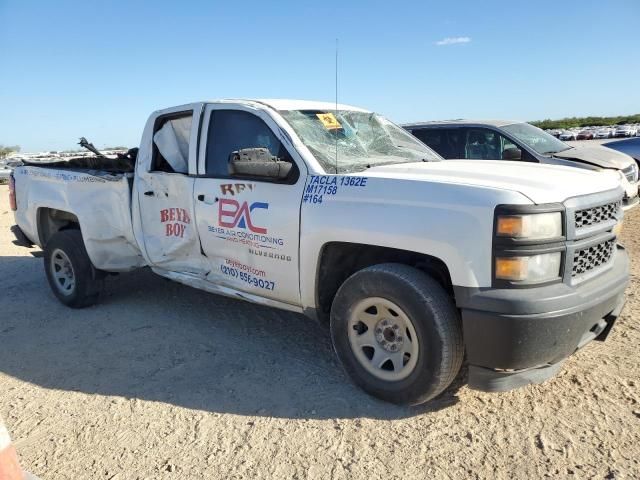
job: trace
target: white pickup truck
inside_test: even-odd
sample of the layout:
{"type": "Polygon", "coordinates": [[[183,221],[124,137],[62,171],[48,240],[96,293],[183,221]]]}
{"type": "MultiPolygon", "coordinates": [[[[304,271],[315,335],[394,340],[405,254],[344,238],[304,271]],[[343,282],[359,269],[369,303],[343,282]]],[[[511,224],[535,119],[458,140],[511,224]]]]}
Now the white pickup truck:
{"type": "Polygon", "coordinates": [[[622,192],[617,174],[511,162],[445,161],[418,140],[377,114],[351,106],[292,100],[227,100],[184,105],[154,112],[146,124],[134,168],[99,168],[99,162],[18,166],[10,183],[10,199],[15,213],[17,242],[26,246],[36,244],[44,249],[44,265],[51,288],[60,301],[73,308],[96,303],[107,272],[123,272],[148,265],[158,275],[204,290],[305,314],[329,325],[335,351],[352,379],[369,393],[391,402],[417,404],[437,396],[455,379],[466,353],[471,388],[499,392],[552,377],[567,357],[593,339],[604,339],[622,309],[628,276],[628,257],[616,240],[622,218],[622,192]]]}

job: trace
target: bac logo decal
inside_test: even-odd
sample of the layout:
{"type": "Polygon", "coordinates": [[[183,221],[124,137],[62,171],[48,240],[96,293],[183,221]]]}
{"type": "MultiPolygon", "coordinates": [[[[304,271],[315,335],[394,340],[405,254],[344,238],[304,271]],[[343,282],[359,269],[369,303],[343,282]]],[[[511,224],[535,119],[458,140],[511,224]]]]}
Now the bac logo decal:
{"type": "Polygon", "coordinates": [[[268,209],[269,204],[262,202],[254,202],[249,205],[246,201],[241,203],[232,199],[219,199],[219,218],[218,216],[219,225],[223,227],[249,229],[251,232],[263,234],[267,234],[267,229],[254,225],[251,218],[251,213],[256,209],[268,209]]]}

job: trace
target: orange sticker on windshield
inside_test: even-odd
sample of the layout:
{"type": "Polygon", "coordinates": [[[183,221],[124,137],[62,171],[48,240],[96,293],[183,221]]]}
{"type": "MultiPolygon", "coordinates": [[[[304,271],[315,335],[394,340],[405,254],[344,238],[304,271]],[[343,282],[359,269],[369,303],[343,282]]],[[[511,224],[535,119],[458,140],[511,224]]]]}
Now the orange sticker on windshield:
{"type": "Polygon", "coordinates": [[[325,128],[329,130],[342,128],[338,121],[335,117],[333,113],[321,113],[316,115],[321,122],[325,128]]]}

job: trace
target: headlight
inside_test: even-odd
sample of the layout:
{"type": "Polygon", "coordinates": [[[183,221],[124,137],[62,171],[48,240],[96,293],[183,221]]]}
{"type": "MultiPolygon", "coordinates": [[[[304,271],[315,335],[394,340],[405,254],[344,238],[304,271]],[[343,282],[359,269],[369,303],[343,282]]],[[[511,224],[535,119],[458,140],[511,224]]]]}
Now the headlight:
{"type": "Polygon", "coordinates": [[[497,219],[496,232],[496,236],[532,240],[540,240],[556,238],[562,236],[562,218],[560,212],[516,215],[499,215],[497,219]]]}
{"type": "Polygon", "coordinates": [[[495,262],[495,279],[523,282],[535,282],[535,283],[553,280],[560,277],[561,253],[559,252],[527,256],[505,257],[496,257],[495,262]]]}

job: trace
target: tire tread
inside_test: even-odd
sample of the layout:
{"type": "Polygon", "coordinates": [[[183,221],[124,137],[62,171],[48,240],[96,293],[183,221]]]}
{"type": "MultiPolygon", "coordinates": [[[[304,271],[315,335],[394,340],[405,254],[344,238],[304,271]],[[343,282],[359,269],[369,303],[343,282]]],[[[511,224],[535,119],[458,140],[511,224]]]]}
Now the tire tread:
{"type": "Polygon", "coordinates": [[[96,269],[91,262],[85,247],[81,232],[77,229],[66,229],[58,232],[51,237],[44,248],[44,265],[49,283],[53,292],[62,303],[72,308],[84,308],[92,305],[97,302],[104,283],[104,272],[96,269]],[[53,283],[50,270],[50,257],[54,249],[61,249],[65,252],[73,264],[76,281],[76,290],[73,295],[65,296],[59,293],[53,283]]]}
{"type": "MultiPolygon", "coordinates": [[[[464,350],[461,324],[457,309],[451,297],[437,281],[422,271],[408,265],[391,263],[375,264],[355,273],[345,281],[336,294],[336,299],[346,294],[347,290],[360,283],[369,281],[373,278],[386,278],[402,284],[413,291],[428,311],[437,312],[432,318],[433,323],[442,341],[441,361],[430,387],[424,391],[420,391],[420,385],[416,386],[416,390],[405,395],[395,394],[382,395],[374,393],[384,399],[396,403],[420,404],[432,399],[444,391],[453,381],[459,372],[464,358],[464,350]]],[[[336,312],[332,309],[331,322],[333,331],[336,318],[336,312]]],[[[334,349],[338,350],[334,338],[334,349]]],[[[353,376],[348,368],[346,372],[353,376]]],[[[356,383],[363,385],[363,380],[356,383]]]]}

